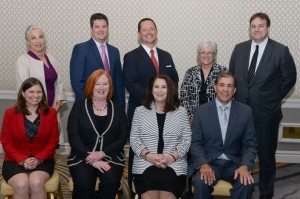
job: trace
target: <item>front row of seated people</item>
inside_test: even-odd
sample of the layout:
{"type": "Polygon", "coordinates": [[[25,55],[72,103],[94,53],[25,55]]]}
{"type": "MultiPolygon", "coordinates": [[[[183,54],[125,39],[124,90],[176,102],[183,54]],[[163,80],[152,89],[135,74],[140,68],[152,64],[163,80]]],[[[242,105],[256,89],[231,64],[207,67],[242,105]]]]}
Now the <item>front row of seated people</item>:
{"type": "MultiPolygon", "coordinates": [[[[254,190],[252,172],[256,155],[256,141],[251,108],[231,99],[236,91],[236,81],[232,73],[223,70],[216,78],[214,87],[216,95],[215,100],[196,107],[191,129],[186,109],[180,105],[177,88],[167,75],[158,74],[151,79],[146,90],[143,105],[135,109],[130,136],[130,144],[134,152],[133,171],[134,183],[137,193],[144,199],[174,199],[180,197],[185,188],[187,175],[193,176],[194,194],[196,199],[209,198],[215,184],[221,179],[228,181],[234,186],[231,192],[231,198],[238,199],[250,199],[254,190]],[[189,150],[191,157],[188,164],[185,156],[189,150]]],[[[74,185],[72,199],[97,198],[114,199],[119,187],[125,162],[125,158],[123,149],[129,137],[129,130],[127,118],[123,107],[112,101],[113,91],[112,79],[106,71],[100,69],[93,72],[88,78],[85,89],[85,99],[74,103],[68,119],[68,133],[71,152],[68,161],[70,172],[74,185]],[[100,178],[99,193],[94,197],[96,177],[100,178]]],[[[58,126],[56,110],[47,105],[45,92],[40,81],[35,78],[28,78],[23,83],[19,91],[16,105],[6,110],[3,121],[1,133],[1,141],[5,154],[2,171],[3,177],[14,189],[14,199],[23,198],[47,198],[45,183],[53,173],[54,167],[54,154],[58,141],[58,126]]]]}

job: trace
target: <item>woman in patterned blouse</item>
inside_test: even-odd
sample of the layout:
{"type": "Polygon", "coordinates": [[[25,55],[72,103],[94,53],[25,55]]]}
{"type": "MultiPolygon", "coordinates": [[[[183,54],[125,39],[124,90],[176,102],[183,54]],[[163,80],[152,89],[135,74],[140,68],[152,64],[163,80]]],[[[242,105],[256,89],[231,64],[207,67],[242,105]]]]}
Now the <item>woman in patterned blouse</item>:
{"type": "Polygon", "coordinates": [[[216,76],[222,71],[226,70],[226,67],[219,65],[215,63],[217,54],[217,44],[210,41],[202,42],[198,45],[197,52],[197,57],[198,65],[195,66],[188,69],[186,73],[180,89],[180,97],[181,105],[187,109],[188,114],[191,124],[194,113],[194,108],[202,104],[212,100],[215,98],[214,83],[216,76]]]}

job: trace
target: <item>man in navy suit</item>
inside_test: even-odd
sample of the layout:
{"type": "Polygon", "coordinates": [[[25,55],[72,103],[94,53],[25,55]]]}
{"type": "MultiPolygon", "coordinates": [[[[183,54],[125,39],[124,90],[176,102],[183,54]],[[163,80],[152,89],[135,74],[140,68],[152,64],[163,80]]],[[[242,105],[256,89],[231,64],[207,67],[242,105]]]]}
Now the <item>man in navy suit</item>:
{"type": "Polygon", "coordinates": [[[250,199],[254,190],[253,181],[251,173],[254,166],[256,154],[256,143],[252,112],[250,107],[241,103],[231,100],[236,90],[236,82],[232,73],[228,71],[223,71],[217,76],[214,87],[216,95],[216,99],[212,101],[199,106],[195,109],[195,113],[192,125],[192,143],[189,151],[191,156],[188,171],[189,176],[194,175],[193,181],[194,187],[194,199],[208,199],[213,191],[214,185],[221,179],[228,181],[233,185],[233,189],[230,190],[232,199],[250,199]]]}
{"type": "Polygon", "coordinates": [[[91,16],[90,20],[91,32],[91,39],[85,42],[77,44],[74,46],[70,63],[70,75],[71,83],[73,90],[75,94],[75,101],[78,101],[84,99],[84,94],[85,84],[87,79],[91,73],[98,69],[105,69],[102,54],[104,48],[106,58],[108,62],[108,71],[112,77],[113,83],[114,94],[112,99],[125,107],[125,90],[119,51],[117,48],[107,43],[109,28],[108,18],[104,14],[100,13],[96,13],[91,16]]]}
{"type": "MultiPolygon", "coordinates": [[[[168,75],[173,81],[176,87],[178,87],[178,80],[179,82],[178,74],[171,56],[170,53],[156,47],[157,37],[157,30],[155,22],[149,18],[144,18],[138,22],[138,34],[140,45],[139,47],[125,54],[124,59],[123,70],[124,76],[125,86],[129,94],[129,98],[127,114],[129,123],[131,124],[135,108],[142,105],[145,90],[148,86],[151,78],[158,73],[168,75]],[[155,58],[158,63],[158,69],[155,65],[151,58],[151,53],[152,49],[155,58]]],[[[131,190],[132,177],[131,170],[133,158],[133,153],[130,149],[128,168],[128,178],[130,189],[131,190]]]]}
{"type": "Polygon", "coordinates": [[[269,38],[268,36],[270,29],[270,20],[267,14],[263,13],[256,13],[250,19],[250,26],[249,28],[251,40],[246,41],[236,45],[233,51],[230,62],[230,70],[234,73],[237,78],[237,91],[235,95],[235,100],[247,104],[252,108],[254,119],[254,123],[258,144],[258,154],[260,171],[259,176],[259,183],[260,199],[269,199],[273,197],[274,193],[274,184],[276,172],[276,163],[275,156],[277,145],[279,123],[282,118],[281,101],[293,87],[296,81],[296,69],[294,61],[289,51],[288,47],[281,44],[269,38]],[[255,57],[255,62],[252,64],[253,57],[255,57]],[[250,66],[253,66],[251,74],[250,66]],[[258,53],[254,56],[257,48],[258,53]]]}
{"type": "Polygon", "coordinates": [[[156,47],[157,37],[157,30],[155,22],[149,18],[143,18],[138,24],[138,32],[139,40],[141,45],[137,48],[125,54],[123,67],[124,75],[125,87],[129,93],[128,112],[127,111],[130,124],[136,107],[142,105],[144,94],[144,92],[148,85],[150,80],[153,76],[157,74],[155,67],[151,59],[151,55],[150,50],[154,50],[154,53],[159,65],[159,73],[168,75],[173,81],[177,88],[179,79],[175,66],[170,53],[156,47]]]}

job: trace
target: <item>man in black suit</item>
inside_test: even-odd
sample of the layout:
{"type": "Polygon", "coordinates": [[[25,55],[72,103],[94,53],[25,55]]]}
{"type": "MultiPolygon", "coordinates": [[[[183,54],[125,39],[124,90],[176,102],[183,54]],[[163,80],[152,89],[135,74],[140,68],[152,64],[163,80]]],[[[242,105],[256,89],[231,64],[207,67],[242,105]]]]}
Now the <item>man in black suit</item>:
{"type": "Polygon", "coordinates": [[[191,156],[188,171],[189,176],[194,175],[193,181],[194,187],[194,199],[207,199],[209,198],[215,184],[221,179],[228,181],[234,186],[231,191],[231,199],[250,199],[254,190],[253,182],[254,182],[251,172],[254,166],[256,155],[256,144],[255,133],[251,108],[246,105],[232,100],[232,98],[236,90],[236,82],[232,73],[228,71],[223,71],[216,77],[215,86],[216,99],[212,101],[199,106],[195,110],[192,125],[192,140],[189,152],[191,156]]]}
{"type": "Polygon", "coordinates": [[[270,29],[270,20],[267,14],[263,13],[256,13],[250,19],[250,25],[249,29],[251,39],[236,45],[233,51],[230,61],[230,70],[234,73],[237,78],[237,91],[235,95],[235,100],[249,105],[252,109],[254,117],[254,122],[258,145],[258,154],[260,170],[259,181],[260,199],[267,199],[272,198],[274,193],[274,183],[276,172],[276,165],[275,154],[277,146],[278,133],[279,123],[282,118],[281,103],[282,99],[287,95],[294,85],[296,81],[296,69],[294,61],[289,51],[288,47],[281,44],[269,38],[268,36],[270,29]]]}
{"type": "MultiPolygon", "coordinates": [[[[168,52],[156,47],[157,37],[157,30],[155,22],[149,18],[144,18],[138,22],[138,34],[140,45],[139,47],[125,54],[123,68],[125,87],[129,93],[129,97],[127,114],[130,125],[132,121],[133,115],[136,107],[141,106],[143,101],[144,96],[144,92],[148,85],[151,78],[158,73],[168,75],[173,81],[176,87],[178,87],[178,80],[179,82],[178,74],[171,56],[168,52]]],[[[133,158],[133,153],[131,150],[129,157],[128,174],[128,178],[130,189],[131,191],[131,181],[132,183],[131,169],[133,158]]]]}

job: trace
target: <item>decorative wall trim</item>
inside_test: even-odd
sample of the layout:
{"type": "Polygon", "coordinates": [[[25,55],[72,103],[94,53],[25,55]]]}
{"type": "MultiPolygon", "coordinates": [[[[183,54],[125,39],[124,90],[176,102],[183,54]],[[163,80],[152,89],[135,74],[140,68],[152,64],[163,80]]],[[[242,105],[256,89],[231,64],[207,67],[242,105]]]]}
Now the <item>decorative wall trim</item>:
{"type": "MultiPolygon", "coordinates": [[[[17,98],[17,92],[12,90],[0,90],[0,100],[16,100],[17,98]]],[[[74,102],[75,98],[74,93],[72,92],[68,92],[66,93],[67,97],[67,100],[71,102],[74,102]]]]}
{"type": "MultiPolygon", "coordinates": [[[[296,99],[292,98],[294,99],[284,99],[282,103],[282,108],[287,108],[300,109],[300,99],[296,99]]],[[[17,92],[12,90],[0,90],[0,100],[15,100],[17,97],[17,92]]],[[[74,102],[75,100],[75,96],[73,92],[66,92],[68,102],[74,102]]],[[[128,98],[128,94],[126,94],[126,98],[128,98]]]]}
{"type": "Polygon", "coordinates": [[[300,152],[298,151],[285,151],[277,150],[276,153],[276,162],[280,162],[293,163],[300,163],[300,152]]]}

